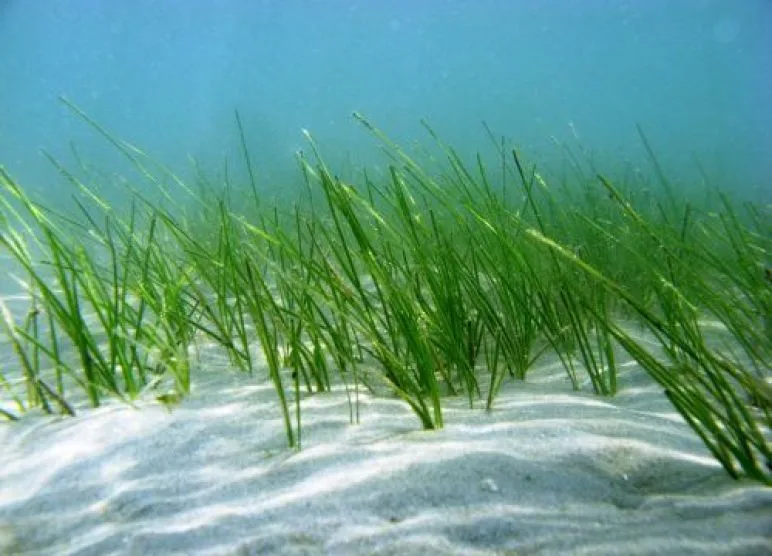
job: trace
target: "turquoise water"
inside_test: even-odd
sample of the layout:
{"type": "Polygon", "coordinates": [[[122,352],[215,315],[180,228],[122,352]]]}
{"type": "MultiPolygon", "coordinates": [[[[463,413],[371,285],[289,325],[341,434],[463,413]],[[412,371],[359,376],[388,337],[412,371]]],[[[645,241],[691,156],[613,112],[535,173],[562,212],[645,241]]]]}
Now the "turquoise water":
{"type": "Polygon", "coordinates": [[[0,3],[0,160],[24,185],[56,196],[67,190],[38,151],[43,148],[72,164],[71,140],[85,158],[112,172],[122,171],[115,152],[56,100],[63,94],[111,131],[142,147],[185,176],[191,155],[206,167],[219,170],[228,156],[232,172],[241,172],[233,110],[240,109],[263,188],[273,193],[292,186],[298,177],[292,154],[305,145],[301,129],[309,129],[322,145],[331,165],[369,163],[377,158],[372,139],[351,120],[352,110],[361,111],[399,142],[428,141],[419,121],[425,117],[446,141],[469,153],[489,144],[481,124],[486,121],[496,135],[504,135],[536,159],[550,161],[563,156],[551,139],[576,143],[607,164],[645,165],[645,155],[635,127],[641,124],[669,174],[684,184],[701,184],[697,161],[715,183],[756,196],[764,194],[772,164],[772,61],[772,4],[766,0],[544,0],[398,0],[379,2],[367,0],[163,0],[36,0],[5,0],[0,3]]]}

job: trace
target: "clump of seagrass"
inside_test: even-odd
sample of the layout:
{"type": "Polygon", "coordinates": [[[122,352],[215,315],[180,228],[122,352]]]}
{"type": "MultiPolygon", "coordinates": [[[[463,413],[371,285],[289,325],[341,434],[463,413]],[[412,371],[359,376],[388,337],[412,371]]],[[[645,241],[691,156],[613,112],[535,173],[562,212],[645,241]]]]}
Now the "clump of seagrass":
{"type": "Polygon", "coordinates": [[[287,206],[266,204],[258,191],[243,125],[237,113],[237,128],[249,180],[247,188],[223,187],[200,172],[198,192],[137,148],[114,137],[71,104],[66,104],[122,153],[141,182],[132,187],[129,208],[122,213],[105,201],[97,187],[50,159],[74,189],[73,212],[55,211],[32,199],[4,170],[0,175],[1,247],[19,270],[31,304],[21,316],[3,304],[0,331],[18,362],[19,376],[0,373],[0,388],[11,402],[0,409],[0,415],[14,420],[31,407],[74,414],[71,392],[80,391],[91,406],[111,397],[130,402],[149,393],[172,406],[190,391],[192,361],[200,340],[220,347],[234,368],[269,380],[275,390],[289,447],[301,447],[302,398],[342,384],[348,396],[351,422],[359,422],[359,391],[381,392],[385,387],[410,406],[424,429],[443,427],[443,395],[460,395],[491,410],[504,380],[526,380],[535,361],[549,350],[558,356],[573,387],[580,390],[584,373],[596,395],[615,395],[620,357],[632,357],[663,389],[670,402],[730,475],[770,483],[770,448],[763,435],[771,427],[768,376],[772,339],[757,317],[772,314],[772,291],[761,269],[772,247],[763,209],[747,203],[741,215],[725,195],[717,207],[699,207],[664,184],[660,199],[631,184],[619,189],[604,177],[590,177],[576,164],[576,185],[553,191],[542,173],[524,163],[517,151],[497,145],[493,166],[478,154],[470,167],[427,126],[446,160],[438,169],[419,163],[358,113],[353,117],[381,142],[390,161],[384,173],[365,172],[359,185],[333,175],[307,133],[314,160],[298,157],[308,196],[287,206]],[[704,319],[721,324],[725,340],[720,345],[705,336],[704,319]],[[630,331],[630,320],[651,333],[658,345],[645,344],[630,331]],[[262,351],[264,365],[257,365],[256,348],[262,351]],[[161,201],[150,201],[149,185],[161,201]]]}

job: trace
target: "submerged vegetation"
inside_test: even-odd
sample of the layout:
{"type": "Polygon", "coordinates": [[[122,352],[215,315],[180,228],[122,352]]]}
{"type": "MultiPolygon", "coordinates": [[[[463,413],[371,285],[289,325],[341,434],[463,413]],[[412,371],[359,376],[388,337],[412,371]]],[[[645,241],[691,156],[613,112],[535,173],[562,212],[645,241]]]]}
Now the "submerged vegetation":
{"type": "Polygon", "coordinates": [[[195,346],[204,341],[222,348],[233,367],[247,373],[265,373],[275,389],[290,447],[301,447],[302,397],[341,384],[349,395],[352,422],[359,419],[358,393],[390,391],[410,406],[425,430],[443,427],[442,396],[457,395],[491,409],[504,380],[526,380],[535,361],[546,352],[555,352],[575,390],[586,377],[596,395],[614,396],[620,359],[637,360],[730,475],[771,483],[769,433],[772,392],[768,380],[772,347],[772,287],[767,266],[772,248],[769,207],[735,201],[720,193],[714,207],[676,196],[661,172],[657,187],[641,182],[617,183],[576,162],[562,184],[552,185],[514,149],[497,146],[497,162],[488,165],[479,154],[470,165],[426,127],[446,157],[443,165],[422,165],[357,113],[354,118],[381,142],[390,162],[382,176],[364,171],[358,186],[340,179],[325,165],[310,134],[311,157],[297,156],[308,195],[287,210],[261,202],[241,121],[236,118],[249,180],[246,192],[210,184],[201,176],[201,187],[191,188],[140,150],[115,138],[73,106],[69,106],[125,156],[141,178],[162,194],[160,203],[147,197],[145,185],[130,189],[130,208],[120,211],[105,200],[85,167],[74,173],[50,159],[74,189],[75,214],[58,211],[35,200],[0,167],[0,252],[11,261],[28,303],[25,313],[0,298],[0,340],[15,357],[14,367],[0,367],[0,416],[13,421],[32,407],[50,413],[75,414],[77,395],[93,407],[112,397],[130,402],[149,392],[170,405],[189,393],[195,346]],[[727,341],[716,341],[709,332],[718,327],[727,341]],[[642,342],[640,331],[646,331],[657,343],[642,342]]]}

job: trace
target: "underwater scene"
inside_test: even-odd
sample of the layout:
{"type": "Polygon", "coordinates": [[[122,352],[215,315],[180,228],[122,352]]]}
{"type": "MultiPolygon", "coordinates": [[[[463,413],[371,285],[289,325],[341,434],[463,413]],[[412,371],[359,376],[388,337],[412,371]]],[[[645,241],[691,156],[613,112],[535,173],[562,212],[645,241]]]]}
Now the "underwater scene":
{"type": "Polygon", "coordinates": [[[351,555],[688,554],[755,555],[772,553],[772,63],[772,2],[761,0],[0,0],[0,431],[0,555],[351,555]]]}

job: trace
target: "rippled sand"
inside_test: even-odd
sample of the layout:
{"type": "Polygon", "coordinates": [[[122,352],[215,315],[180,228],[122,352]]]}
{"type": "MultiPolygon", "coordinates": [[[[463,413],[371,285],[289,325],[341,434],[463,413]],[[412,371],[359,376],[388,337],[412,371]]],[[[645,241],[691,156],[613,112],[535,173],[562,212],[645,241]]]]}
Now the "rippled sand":
{"type": "Polygon", "coordinates": [[[303,451],[288,451],[275,393],[267,383],[234,373],[212,360],[198,372],[192,396],[172,413],[150,401],[137,410],[117,404],[82,412],[75,418],[28,416],[18,423],[0,423],[0,554],[159,554],[421,554],[767,554],[772,526],[772,489],[730,479],[637,366],[628,363],[620,379],[621,393],[611,400],[572,391],[560,367],[546,362],[532,372],[527,383],[506,383],[492,413],[469,408],[465,397],[445,400],[445,430],[424,433],[405,403],[361,395],[361,425],[350,425],[346,392],[317,395],[303,399],[303,451]]]}

